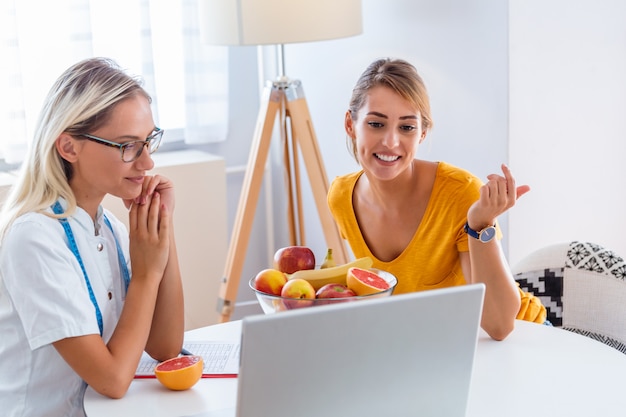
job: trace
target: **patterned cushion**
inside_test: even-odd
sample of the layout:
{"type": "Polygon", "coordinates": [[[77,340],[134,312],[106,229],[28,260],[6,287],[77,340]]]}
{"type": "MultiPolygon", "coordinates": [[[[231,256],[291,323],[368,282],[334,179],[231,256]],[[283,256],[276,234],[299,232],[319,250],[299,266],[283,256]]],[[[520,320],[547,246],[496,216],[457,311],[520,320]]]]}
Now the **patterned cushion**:
{"type": "Polygon", "coordinates": [[[545,247],[529,255],[512,268],[515,278],[522,289],[540,298],[548,311],[548,320],[555,326],[587,336],[626,353],[626,264],[623,258],[596,243],[574,241],[545,247]]]}
{"type": "Polygon", "coordinates": [[[521,289],[538,297],[546,308],[547,312],[547,319],[553,326],[562,327],[563,305],[562,306],[563,287],[563,275],[564,267],[559,268],[548,268],[541,270],[519,273],[515,275],[515,279],[519,284],[521,289]]]}

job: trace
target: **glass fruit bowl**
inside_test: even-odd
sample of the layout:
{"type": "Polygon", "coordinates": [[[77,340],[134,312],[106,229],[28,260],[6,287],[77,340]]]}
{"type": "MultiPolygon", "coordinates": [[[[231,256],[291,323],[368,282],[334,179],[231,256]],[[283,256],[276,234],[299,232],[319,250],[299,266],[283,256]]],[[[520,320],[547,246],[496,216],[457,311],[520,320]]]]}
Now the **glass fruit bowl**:
{"type": "Polygon", "coordinates": [[[294,309],[319,306],[354,301],[390,296],[397,285],[397,280],[395,276],[388,272],[372,268],[367,268],[367,270],[374,272],[382,278],[389,284],[389,288],[373,294],[367,295],[342,297],[338,298],[319,298],[311,299],[289,298],[262,292],[256,289],[254,285],[254,276],[249,282],[249,287],[253,290],[262,309],[265,314],[271,314],[282,311],[294,309]]]}

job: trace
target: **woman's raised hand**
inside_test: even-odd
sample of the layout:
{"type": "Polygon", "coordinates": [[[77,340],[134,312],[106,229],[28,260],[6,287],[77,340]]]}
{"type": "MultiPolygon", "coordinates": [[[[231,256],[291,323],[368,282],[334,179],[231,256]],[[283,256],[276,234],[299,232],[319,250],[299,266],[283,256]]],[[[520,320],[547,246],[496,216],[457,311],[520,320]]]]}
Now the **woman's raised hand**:
{"type": "Polygon", "coordinates": [[[488,182],[480,188],[480,198],[469,208],[467,217],[470,227],[479,229],[495,223],[497,217],[515,205],[516,201],[531,189],[528,185],[517,186],[514,178],[509,168],[503,163],[501,167],[503,175],[495,174],[491,174],[487,176],[488,182]]]}

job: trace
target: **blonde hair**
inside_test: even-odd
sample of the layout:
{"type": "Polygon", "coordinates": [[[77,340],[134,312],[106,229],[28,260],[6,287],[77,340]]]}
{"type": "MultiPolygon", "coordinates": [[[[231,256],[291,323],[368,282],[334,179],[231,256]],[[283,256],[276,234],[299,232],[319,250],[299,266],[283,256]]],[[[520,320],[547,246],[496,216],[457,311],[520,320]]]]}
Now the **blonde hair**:
{"type": "Polygon", "coordinates": [[[18,178],[9,193],[0,213],[0,238],[3,238],[7,230],[16,218],[28,212],[45,212],[59,197],[63,197],[69,203],[65,215],[70,215],[76,210],[76,199],[69,185],[72,174],[72,166],[60,156],[55,145],[57,139],[63,132],[76,135],[96,130],[108,122],[114,107],[120,102],[137,94],[141,94],[150,100],[149,94],[142,88],[140,80],[127,74],[112,60],[105,58],[90,58],[77,63],[66,70],[57,80],[47,95],[38,120],[33,139],[22,164],[18,178]]]}
{"type": "MultiPolygon", "coordinates": [[[[359,78],[353,90],[349,106],[349,111],[353,120],[357,120],[358,112],[366,103],[368,93],[373,87],[382,86],[390,88],[413,105],[420,112],[423,131],[428,132],[433,126],[429,97],[424,82],[413,65],[402,59],[381,58],[371,63],[359,78]]],[[[350,138],[349,149],[355,159],[359,164],[356,149],[355,138],[350,138]]]]}

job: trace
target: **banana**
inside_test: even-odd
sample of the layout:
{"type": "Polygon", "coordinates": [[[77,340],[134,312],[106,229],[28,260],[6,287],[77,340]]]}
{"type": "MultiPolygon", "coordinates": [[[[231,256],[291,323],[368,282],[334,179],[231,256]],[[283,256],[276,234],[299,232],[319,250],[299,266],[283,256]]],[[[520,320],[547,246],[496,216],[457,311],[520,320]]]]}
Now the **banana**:
{"type": "Polygon", "coordinates": [[[332,253],[332,248],[328,248],[327,253],[325,257],[323,262],[320,267],[322,269],[336,266],[332,253]]]}
{"type": "Polygon", "coordinates": [[[310,282],[316,291],[323,286],[330,283],[333,283],[346,285],[346,278],[349,268],[354,267],[362,268],[366,269],[371,267],[374,261],[369,257],[363,257],[344,264],[321,269],[301,270],[297,271],[291,274],[287,274],[288,280],[299,278],[305,279],[310,282]]]}

